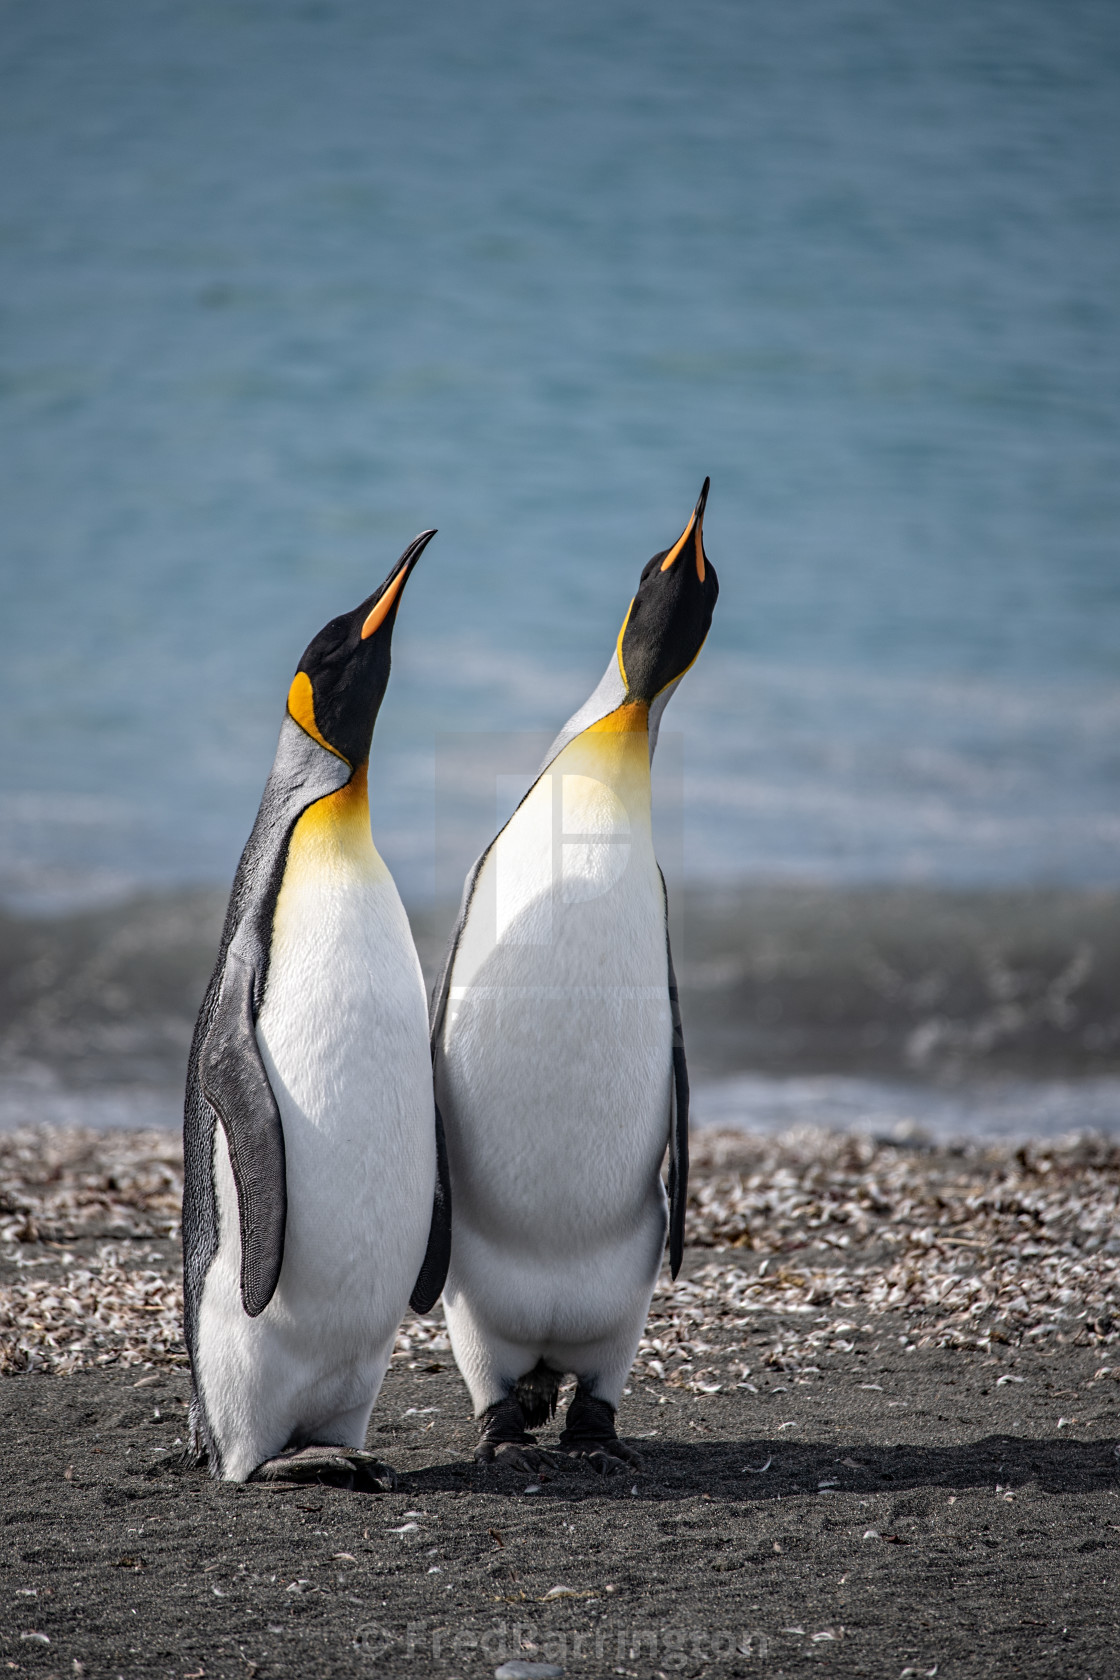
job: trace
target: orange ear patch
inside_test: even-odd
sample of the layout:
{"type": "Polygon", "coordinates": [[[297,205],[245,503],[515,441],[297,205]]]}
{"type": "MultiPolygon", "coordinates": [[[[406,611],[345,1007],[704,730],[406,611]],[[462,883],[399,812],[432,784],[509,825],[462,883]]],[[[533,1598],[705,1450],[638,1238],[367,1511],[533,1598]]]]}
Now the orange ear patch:
{"type": "Polygon", "coordinates": [[[362,627],[361,636],[363,640],[374,634],[384,621],[393,605],[407,575],[408,567],[404,565],[387,587],[368,615],[362,627]]]}
{"type": "Polygon", "coordinates": [[[324,738],[319,729],[315,718],[312,682],[306,672],[301,671],[296,673],[289,690],[287,706],[289,713],[297,724],[318,743],[345,763],[349,764],[348,760],[324,738]]]}

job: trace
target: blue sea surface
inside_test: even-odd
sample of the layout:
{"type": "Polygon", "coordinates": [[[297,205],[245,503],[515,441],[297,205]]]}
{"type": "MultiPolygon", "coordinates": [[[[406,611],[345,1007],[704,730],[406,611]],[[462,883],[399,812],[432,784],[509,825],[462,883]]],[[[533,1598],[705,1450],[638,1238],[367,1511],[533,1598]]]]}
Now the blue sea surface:
{"type": "Polygon", "coordinates": [[[418,528],[441,528],[407,589],[372,767],[375,837],[408,897],[436,893],[435,860],[436,742],[455,732],[556,728],[598,679],[645,558],[676,539],[706,473],[713,477],[706,539],[722,588],[710,644],[671,706],[684,774],[683,873],[695,880],[774,876],[992,884],[1120,881],[1120,10],[1111,0],[898,6],[875,0],[519,3],[398,7],[355,0],[4,1],[0,8],[0,894],[17,905],[62,907],[149,886],[228,879],[254,814],[295,660],[318,626],[368,593],[418,528]]]}

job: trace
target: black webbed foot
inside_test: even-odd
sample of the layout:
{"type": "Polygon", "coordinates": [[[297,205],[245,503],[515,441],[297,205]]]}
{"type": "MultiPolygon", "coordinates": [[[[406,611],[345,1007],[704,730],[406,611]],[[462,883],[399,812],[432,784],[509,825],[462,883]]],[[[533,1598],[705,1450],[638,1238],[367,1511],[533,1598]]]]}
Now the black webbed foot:
{"type": "Polygon", "coordinates": [[[609,1403],[590,1394],[581,1383],[567,1411],[564,1429],[560,1437],[559,1450],[574,1458],[583,1458],[600,1475],[613,1475],[627,1468],[640,1470],[644,1467],[640,1455],[618,1438],[615,1429],[615,1409],[609,1403]]]}
{"type": "Polygon", "coordinates": [[[313,1443],[301,1449],[285,1452],[265,1461],[254,1470],[249,1480],[277,1485],[314,1484],[361,1492],[390,1492],[397,1487],[396,1473],[371,1454],[359,1449],[324,1443],[313,1443]]]}
{"type": "Polygon", "coordinates": [[[480,1438],[474,1454],[476,1462],[486,1465],[494,1464],[531,1474],[538,1471],[550,1462],[549,1454],[537,1445],[534,1437],[527,1432],[525,1412],[519,1400],[512,1395],[491,1405],[482,1415],[480,1438]]]}
{"type": "Polygon", "coordinates": [[[528,1474],[537,1474],[552,1463],[551,1456],[547,1450],[535,1445],[530,1437],[526,1443],[505,1442],[491,1448],[488,1444],[480,1443],[474,1456],[479,1463],[491,1463],[528,1474]]]}

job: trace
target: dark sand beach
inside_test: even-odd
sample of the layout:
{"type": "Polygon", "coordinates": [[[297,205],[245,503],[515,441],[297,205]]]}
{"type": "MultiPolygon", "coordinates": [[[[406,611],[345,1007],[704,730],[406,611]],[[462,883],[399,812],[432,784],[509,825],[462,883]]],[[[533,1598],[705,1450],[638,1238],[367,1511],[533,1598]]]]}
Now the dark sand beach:
{"type": "Polygon", "coordinates": [[[698,1136],[686,1265],[675,1287],[663,1277],[621,1415],[621,1432],[644,1454],[644,1470],[605,1481],[560,1459],[535,1481],[472,1464],[473,1427],[438,1314],[405,1323],[367,1443],[399,1470],[400,1490],[375,1498],[316,1487],[286,1492],[217,1485],[182,1463],[187,1377],[178,1333],[177,1140],[167,1134],[38,1133],[2,1139],[0,1330],[4,1361],[2,1658],[9,1671],[43,1675],[487,1675],[512,1657],[560,1663],[568,1675],[1110,1676],[1120,1647],[1120,1151],[1101,1140],[965,1150],[912,1149],[808,1131],[773,1140],[698,1136]]]}

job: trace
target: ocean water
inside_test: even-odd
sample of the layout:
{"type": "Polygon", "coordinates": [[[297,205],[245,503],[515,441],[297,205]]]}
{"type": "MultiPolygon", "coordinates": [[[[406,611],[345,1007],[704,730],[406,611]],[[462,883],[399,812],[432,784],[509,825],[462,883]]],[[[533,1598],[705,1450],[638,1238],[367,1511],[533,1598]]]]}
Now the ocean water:
{"type": "Polygon", "coordinates": [[[722,589],[709,647],[673,702],[666,795],[681,811],[675,881],[1101,888],[1120,882],[1120,19],[1110,0],[898,8],[881,0],[745,1],[389,6],[357,0],[4,1],[0,42],[0,904],[54,916],[229,879],[256,809],[292,668],[314,630],[369,592],[418,528],[439,526],[405,597],[372,767],[374,835],[411,904],[439,904],[470,863],[477,823],[444,766],[457,732],[544,732],[559,726],[601,674],[643,561],[680,532],[705,473],[713,477],[706,536],[722,589]]]}
{"type": "Polygon", "coordinates": [[[0,874],[9,899],[63,904],[148,883],[229,878],[269,765],[288,677],[310,634],[369,590],[418,527],[441,527],[408,592],[374,766],[377,835],[410,897],[432,892],[432,737],[448,729],[551,729],[580,702],[604,664],[642,562],[679,533],[705,472],[714,479],[707,532],[723,589],[709,648],[672,708],[687,748],[686,874],[1116,881],[1120,824],[1120,13],[1109,2],[901,8],[884,3],[567,5],[193,4],[7,0],[0,39],[0,552],[5,632],[0,674],[0,874]]]}

